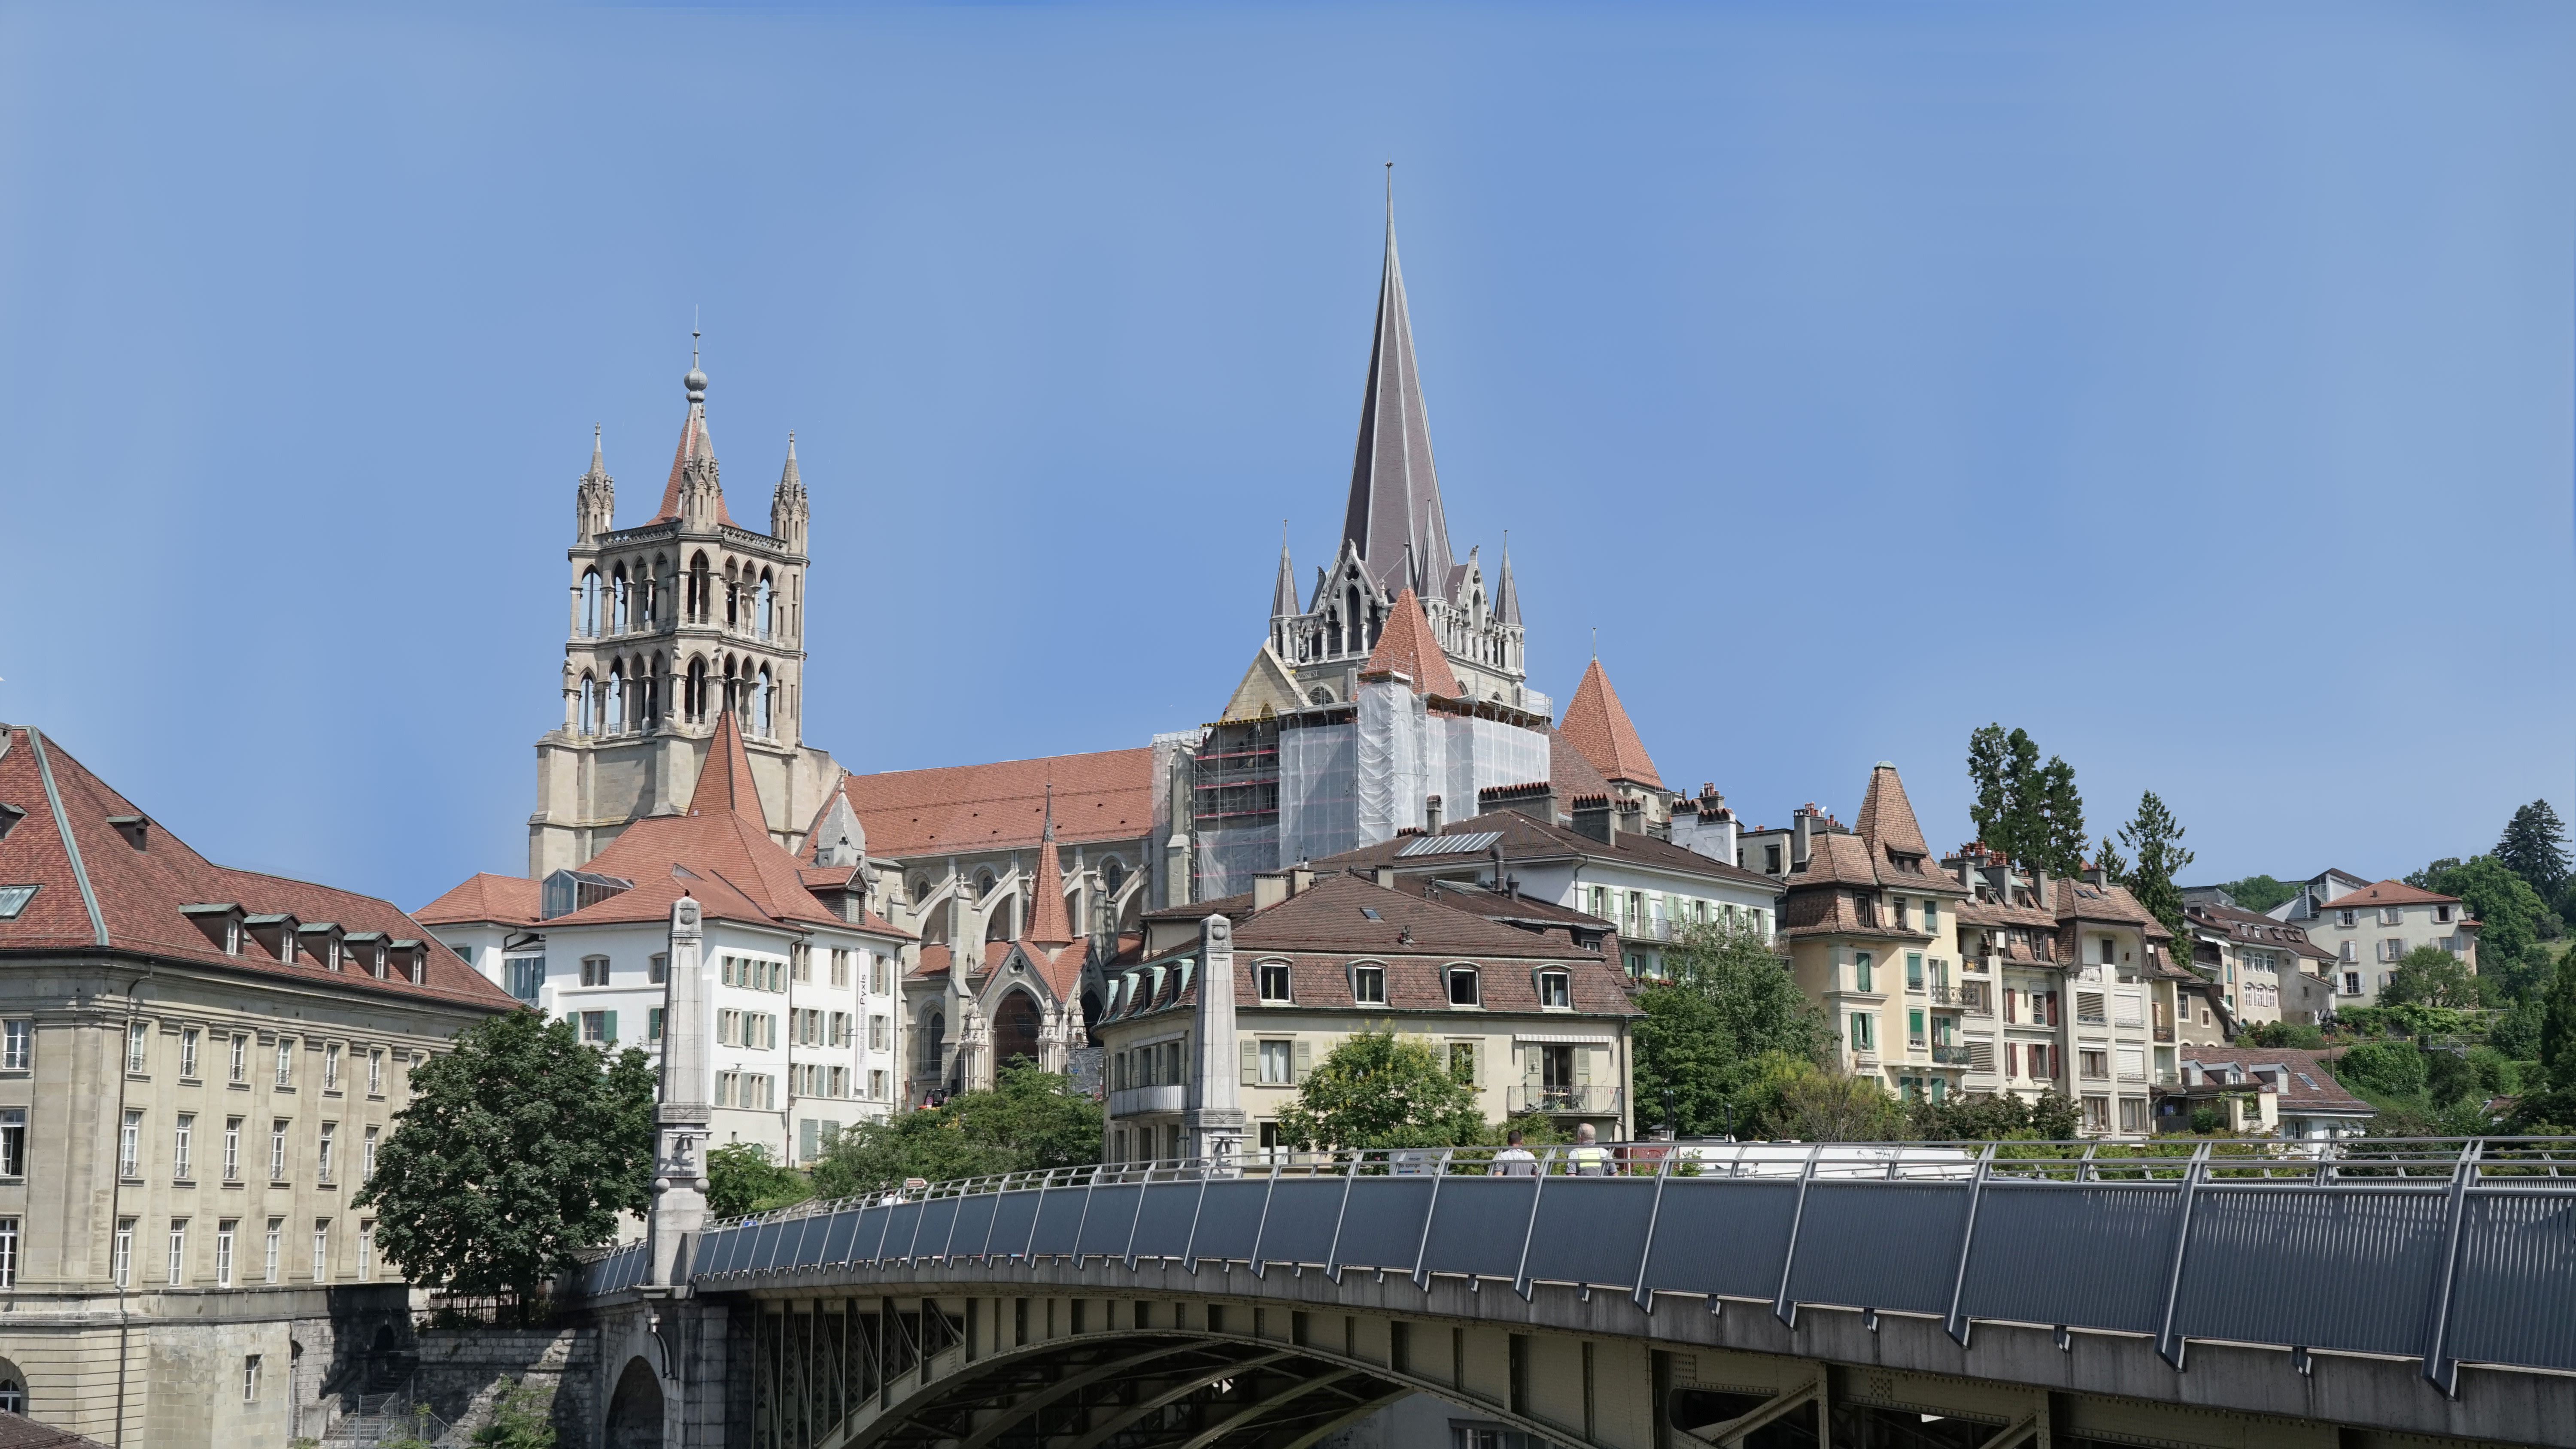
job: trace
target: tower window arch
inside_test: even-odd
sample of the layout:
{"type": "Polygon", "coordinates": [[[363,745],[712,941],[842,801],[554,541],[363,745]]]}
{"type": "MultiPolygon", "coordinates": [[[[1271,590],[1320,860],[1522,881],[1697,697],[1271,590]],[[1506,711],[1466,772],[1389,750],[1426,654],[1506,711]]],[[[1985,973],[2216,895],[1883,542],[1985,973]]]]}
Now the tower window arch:
{"type": "Polygon", "coordinates": [[[704,623],[708,621],[711,605],[712,574],[707,556],[701,551],[694,555],[689,570],[686,606],[688,617],[693,623],[704,623]]]}
{"type": "Polygon", "coordinates": [[[621,733],[626,725],[626,693],[624,685],[624,663],[620,661],[612,664],[606,683],[602,713],[603,733],[621,733]]]}
{"type": "Polygon", "coordinates": [[[612,632],[622,634],[630,631],[633,627],[631,610],[632,600],[630,582],[624,564],[620,563],[613,569],[611,590],[612,596],[611,623],[612,632]]]}
{"type": "Polygon", "coordinates": [[[1362,629],[1363,609],[1360,591],[1355,582],[1346,591],[1344,619],[1345,634],[1343,652],[1348,653],[1358,652],[1362,647],[1362,629]]]}
{"type": "Polygon", "coordinates": [[[773,628],[774,595],[772,582],[768,572],[764,570],[756,586],[754,620],[757,637],[766,640],[772,636],[773,628]]]}
{"type": "Polygon", "coordinates": [[[771,687],[770,672],[765,665],[759,670],[752,687],[751,711],[753,716],[752,733],[762,737],[771,736],[771,687]]]}
{"type": "Polygon", "coordinates": [[[698,656],[689,662],[684,694],[683,713],[690,723],[703,722],[706,709],[707,675],[706,660],[698,656]]]}
{"type": "Polygon", "coordinates": [[[597,637],[600,632],[601,604],[601,580],[597,570],[593,568],[585,570],[581,580],[578,617],[580,634],[584,637],[597,637]]]}
{"type": "Polygon", "coordinates": [[[590,736],[597,733],[597,691],[594,677],[585,671],[580,681],[578,702],[577,733],[583,736],[590,736]]]}

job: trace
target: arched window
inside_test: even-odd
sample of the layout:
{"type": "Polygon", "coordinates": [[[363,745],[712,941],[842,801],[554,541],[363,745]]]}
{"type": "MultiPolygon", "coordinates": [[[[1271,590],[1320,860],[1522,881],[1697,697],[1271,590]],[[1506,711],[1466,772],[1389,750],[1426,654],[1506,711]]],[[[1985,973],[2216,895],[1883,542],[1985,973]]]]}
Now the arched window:
{"type": "Polygon", "coordinates": [[[914,904],[920,904],[928,899],[934,887],[928,876],[919,876],[914,879],[911,886],[911,899],[914,904]]]}
{"type": "Polygon", "coordinates": [[[1344,622],[1345,635],[1343,653],[1357,652],[1361,648],[1362,604],[1360,591],[1354,583],[1347,589],[1344,622]]]}
{"type": "Polygon", "coordinates": [[[686,718],[692,723],[703,722],[706,709],[707,672],[705,660],[701,657],[692,659],[689,665],[685,688],[684,711],[686,718]]]}
{"type": "Polygon", "coordinates": [[[1328,705],[1333,703],[1334,697],[1332,692],[1328,687],[1318,686],[1310,693],[1310,702],[1317,705],[1328,705]]]}
{"type": "Polygon", "coordinates": [[[585,571],[580,584],[579,629],[582,637],[597,637],[600,632],[601,604],[601,579],[595,568],[585,571]]]}
{"type": "Polygon", "coordinates": [[[622,661],[612,665],[606,686],[603,716],[605,734],[622,732],[625,727],[625,697],[623,665],[622,661]]]}
{"type": "Polygon", "coordinates": [[[614,633],[624,634],[632,629],[630,582],[622,563],[615,567],[613,574],[613,600],[612,629],[614,633]]]}
{"type": "Polygon", "coordinates": [[[597,732],[597,692],[594,678],[585,672],[579,685],[578,722],[577,734],[589,737],[597,732]]]}
{"type": "Polygon", "coordinates": [[[765,665],[760,669],[753,686],[752,708],[753,718],[752,733],[765,738],[771,735],[771,688],[769,671],[765,665]]]}
{"type": "Polygon", "coordinates": [[[724,579],[725,605],[725,622],[728,628],[738,628],[740,624],[740,586],[735,564],[729,561],[726,565],[724,579]]]}
{"type": "Polygon", "coordinates": [[[773,595],[772,582],[765,569],[756,588],[755,620],[757,636],[763,639],[771,638],[773,624],[773,595]]]}
{"type": "Polygon", "coordinates": [[[1121,860],[1115,856],[1110,856],[1103,862],[1102,875],[1105,891],[1113,897],[1118,893],[1126,878],[1126,868],[1121,860]]]}
{"type": "Polygon", "coordinates": [[[975,893],[978,900],[988,897],[997,884],[997,876],[988,866],[978,872],[975,882],[975,893]]]}
{"type": "Polygon", "coordinates": [[[0,1359],[0,1411],[24,1416],[28,1413],[29,1405],[24,1373],[12,1362],[0,1359]]]}
{"type": "Polygon", "coordinates": [[[687,613],[692,622],[707,623],[711,608],[712,575],[707,557],[702,551],[693,556],[688,583],[687,613]]]}

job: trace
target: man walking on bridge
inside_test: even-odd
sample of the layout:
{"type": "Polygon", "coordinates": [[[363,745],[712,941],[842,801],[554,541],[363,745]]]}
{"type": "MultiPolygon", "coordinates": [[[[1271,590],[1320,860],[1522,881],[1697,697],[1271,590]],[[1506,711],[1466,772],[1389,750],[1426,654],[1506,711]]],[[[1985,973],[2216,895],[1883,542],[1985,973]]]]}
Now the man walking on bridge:
{"type": "Polygon", "coordinates": [[[1534,1155],[1523,1146],[1523,1133],[1516,1129],[1508,1132],[1506,1147],[1495,1154],[1487,1175],[1496,1176],[1536,1176],[1539,1172],[1538,1163],[1534,1155]]]}
{"type": "Polygon", "coordinates": [[[1593,1123],[1586,1122],[1579,1125],[1577,1132],[1577,1144],[1570,1153],[1573,1176],[1612,1176],[1611,1155],[1607,1149],[1597,1145],[1597,1131],[1593,1123]]]}

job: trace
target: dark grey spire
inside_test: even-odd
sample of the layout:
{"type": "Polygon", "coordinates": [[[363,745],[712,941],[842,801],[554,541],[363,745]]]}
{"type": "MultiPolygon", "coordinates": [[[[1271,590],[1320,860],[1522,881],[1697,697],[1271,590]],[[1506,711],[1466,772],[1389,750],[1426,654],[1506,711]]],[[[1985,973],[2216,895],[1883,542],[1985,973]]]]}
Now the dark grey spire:
{"type": "Polygon", "coordinates": [[[1345,539],[1357,545],[1369,572],[1391,593],[1415,581],[1445,593],[1449,585],[1452,560],[1434,466],[1393,226],[1390,162],[1387,225],[1380,298],[1345,524],[1345,539]]]}
{"type": "Polygon", "coordinates": [[[1274,593],[1273,619],[1297,617],[1304,612],[1299,601],[1287,543],[1284,538],[1274,593]]]}
{"type": "Polygon", "coordinates": [[[1494,597],[1494,615],[1502,624],[1518,626],[1521,622],[1520,609],[1508,551],[1507,534],[1500,565],[1498,582],[1494,597]]]}

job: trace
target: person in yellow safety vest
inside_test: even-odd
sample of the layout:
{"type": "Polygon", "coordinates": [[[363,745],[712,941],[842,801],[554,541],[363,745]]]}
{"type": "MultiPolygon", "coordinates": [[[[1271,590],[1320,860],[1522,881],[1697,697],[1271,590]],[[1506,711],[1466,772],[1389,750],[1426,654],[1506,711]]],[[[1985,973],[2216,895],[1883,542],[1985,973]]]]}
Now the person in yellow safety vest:
{"type": "Polygon", "coordinates": [[[1586,1122],[1577,1128],[1577,1144],[1569,1153],[1572,1174],[1578,1176],[1612,1176],[1612,1160],[1609,1150],[1597,1145],[1597,1131],[1593,1124],[1586,1122]]]}

